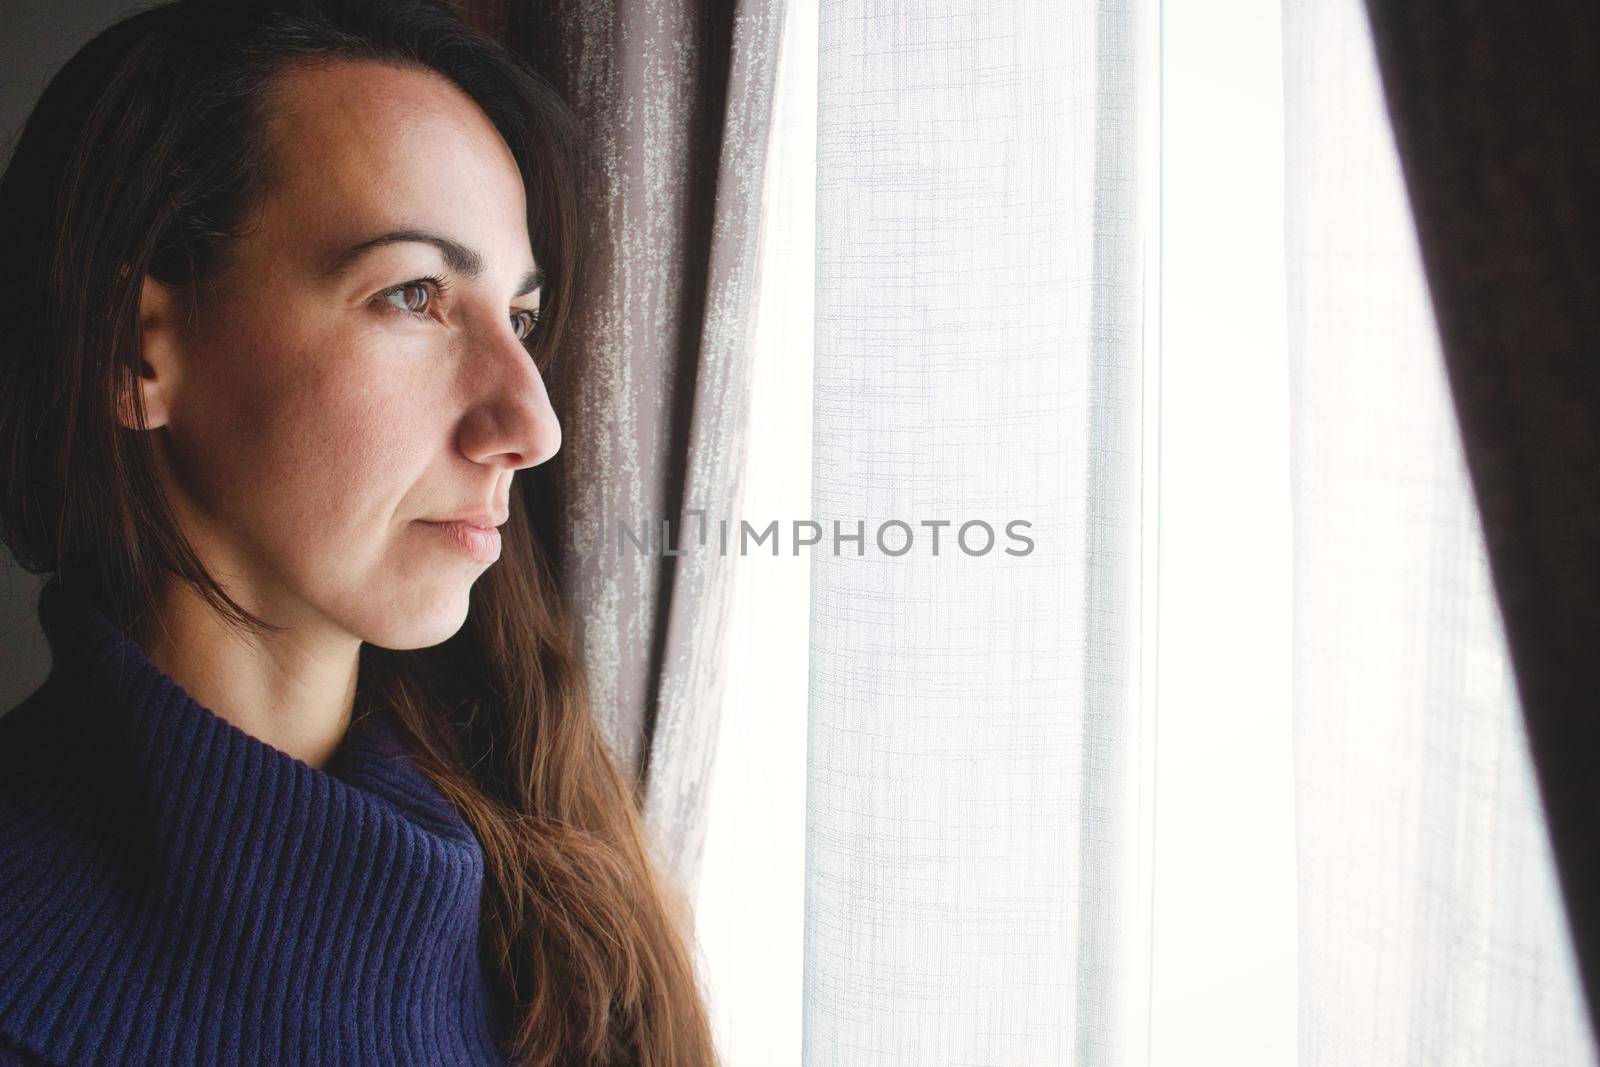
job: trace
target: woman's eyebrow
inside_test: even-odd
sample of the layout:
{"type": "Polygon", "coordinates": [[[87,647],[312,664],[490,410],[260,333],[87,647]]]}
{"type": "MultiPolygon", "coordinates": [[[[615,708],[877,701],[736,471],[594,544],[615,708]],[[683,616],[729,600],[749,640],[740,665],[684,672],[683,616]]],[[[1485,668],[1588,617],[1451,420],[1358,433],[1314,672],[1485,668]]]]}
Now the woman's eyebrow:
{"type": "MultiPolygon", "coordinates": [[[[341,273],[370,251],[389,244],[409,242],[426,244],[438,249],[450,269],[470,278],[478,277],[483,271],[483,258],[478,252],[447,236],[430,231],[417,229],[401,229],[388,232],[359,242],[334,256],[324,274],[330,277],[341,273]]],[[[527,269],[513,296],[521,297],[542,288],[545,280],[543,270],[536,265],[527,269]]]]}

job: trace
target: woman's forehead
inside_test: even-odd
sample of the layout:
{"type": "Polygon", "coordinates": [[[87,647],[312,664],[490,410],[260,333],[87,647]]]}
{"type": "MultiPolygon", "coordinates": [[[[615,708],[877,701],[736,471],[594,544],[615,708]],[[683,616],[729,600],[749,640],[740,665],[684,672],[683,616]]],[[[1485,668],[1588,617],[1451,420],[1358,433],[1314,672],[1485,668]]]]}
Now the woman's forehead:
{"type": "Polygon", "coordinates": [[[291,67],[275,85],[268,135],[274,181],[261,207],[265,230],[303,241],[320,233],[347,232],[400,222],[454,232],[475,243],[515,240],[523,247],[509,254],[525,258],[526,226],[507,226],[508,218],[525,222],[525,192],[515,160],[493,124],[465,93],[439,74],[370,61],[337,61],[291,67]]]}

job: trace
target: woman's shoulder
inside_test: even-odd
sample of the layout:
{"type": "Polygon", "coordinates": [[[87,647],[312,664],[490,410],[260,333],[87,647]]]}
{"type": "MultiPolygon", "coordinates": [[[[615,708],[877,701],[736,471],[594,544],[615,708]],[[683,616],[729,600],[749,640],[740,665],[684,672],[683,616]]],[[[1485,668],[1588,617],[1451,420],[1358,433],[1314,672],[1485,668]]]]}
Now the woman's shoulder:
{"type": "MultiPolygon", "coordinates": [[[[47,681],[10,710],[0,716],[0,798],[13,797],[20,790],[27,790],[36,782],[58,776],[62,758],[71,756],[73,728],[69,703],[62,700],[52,684],[47,681]]],[[[0,804],[0,817],[4,817],[4,810],[10,805],[0,804]]]]}
{"type": "Polygon", "coordinates": [[[47,1060],[13,1043],[0,1033],[0,1067],[58,1067],[54,1061],[47,1060]]]}
{"type": "MultiPolygon", "coordinates": [[[[48,780],[48,752],[59,745],[50,745],[51,706],[48,692],[43,686],[0,717],[0,930],[12,924],[21,898],[15,889],[19,874],[35,869],[40,858],[36,844],[51,845],[51,836],[32,832],[40,820],[37,816],[38,783],[48,780]]],[[[53,1061],[15,1042],[0,1024],[0,1067],[60,1067],[53,1061]]]]}
{"type": "MultiPolygon", "coordinates": [[[[83,823],[73,810],[83,785],[71,773],[71,726],[47,684],[0,716],[0,861],[0,930],[14,930],[22,915],[36,920],[40,891],[48,901],[53,879],[40,879],[40,871],[55,866],[51,858],[83,823]]],[[[7,1033],[11,1020],[0,1010],[0,1067],[61,1067],[59,1061],[48,1059],[20,1044],[7,1033]]],[[[0,989],[10,978],[0,975],[0,989]]]]}
{"type": "Polygon", "coordinates": [[[27,757],[29,745],[44,740],[51,724],[53,714],[57,712],[62,702],[52,680],[46,680],[11,709],[0,714],[0,763],[27,757]]]}
{"type": "Polygon", "coordinates": [[[98,841],[105,836],[104,820],[97,811],[97,774],[88,754],[78,741],[79,731],[71,708],[64,706],[47,683],[0,717],[0,931],[13,908],[23,904],[17,891],[22,884],[34,884],[45,858],[70,850],[87,832],[98,841]]]}

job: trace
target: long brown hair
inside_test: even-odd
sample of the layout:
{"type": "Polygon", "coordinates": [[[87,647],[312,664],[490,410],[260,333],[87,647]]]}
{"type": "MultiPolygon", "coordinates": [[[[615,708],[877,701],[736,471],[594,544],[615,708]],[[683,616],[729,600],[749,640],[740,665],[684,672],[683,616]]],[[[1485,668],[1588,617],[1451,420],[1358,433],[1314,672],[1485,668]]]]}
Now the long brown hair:
{"type": "MultiPolygon", "coordinates": [[[[163,582],[186,580],[230,623],[261,634],[276,628],[236,604],[205,568],[173,519],[146,433],[126,428],[117,417],[119,397],[139,397],[138,302],[144,275],[189,288],[197,300],[272,179],[272,161],[263,133],[275,78],[294,62],[369,59],[438,71],[472,97],[499,129],[523,173],[532,248],[547,277],[532,352],[543,370],[561,347],[579,289],[577,169],[581,142],[574,119],[550,86],[495,41],[467,26],[443,0],[183,0],[140,11],[100,33],[54,75],[22,131],[0,185],[0,302],[9,333],[0,347],[0,452],[9,458],[0,488],[0,532],[21,566],[91,587],[118,624],[140,633],[163,582]]],[[[474,585],[466,625],[443,644],[418,651],[362,647],[355,714],[392,714],[418,761],[477,833],[487,858],[480,945],[508,1058],[519,1063],[699,1067],[717,1062],[695,968],[688,908],[646,836],[633,792],[593,716],[552,561],[526,509],[551,504],[545,481],[526,477],[504,533],[503,556],[474,585]]]]}

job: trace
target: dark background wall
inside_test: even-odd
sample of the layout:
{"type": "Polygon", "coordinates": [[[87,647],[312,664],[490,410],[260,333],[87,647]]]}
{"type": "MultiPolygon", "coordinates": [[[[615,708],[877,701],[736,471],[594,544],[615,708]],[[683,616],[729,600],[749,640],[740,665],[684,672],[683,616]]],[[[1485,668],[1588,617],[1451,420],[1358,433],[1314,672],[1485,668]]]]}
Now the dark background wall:
{"type": "MultiPolygon", "coordinates": [[[[39,95],[55,71],[98,31],[132,11],[150,4],[123,0],[0,0],[0,163],[9,162],[12,145],[39,95]]],[[[8,551],[0,550],[0,715],[10,710],[42,682],[49,668],[49,653],[38,624],[37,597],[41,579],[17,567],[8,551]]]]}

